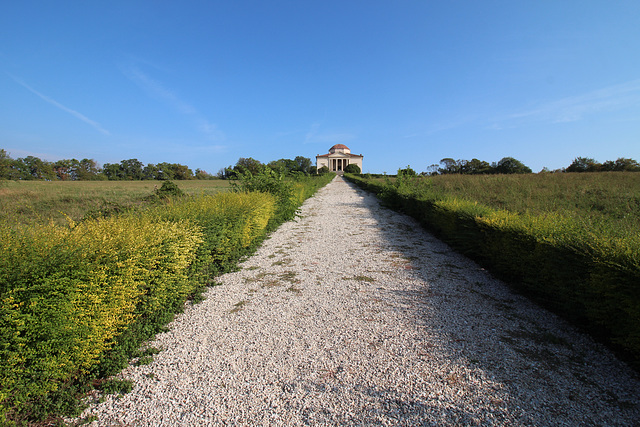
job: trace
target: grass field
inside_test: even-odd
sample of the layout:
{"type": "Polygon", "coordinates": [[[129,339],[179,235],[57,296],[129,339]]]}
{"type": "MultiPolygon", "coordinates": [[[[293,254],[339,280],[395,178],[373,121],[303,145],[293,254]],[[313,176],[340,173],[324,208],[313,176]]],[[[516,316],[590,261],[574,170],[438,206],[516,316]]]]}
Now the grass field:
{"type": "Polygon", "coordinates": [[[610,172],[608,173],[575,173],[547,174],[503,175],[445,175],[418,178],[413,184],[414,190],[430,198],[439,199],[449,196],[477,202],[492,208],[523,214],[544,215],[550,213],[556,213],[572,219],[595,232],[618,238],[636,238],[640,233],[640,173],[610,172]]]}
{"type": "MultiPolygon", "coordinates": [[[[148,181],[0,181],[0,219],[13,223],[42,223],[51,220],[59,224],[66,222],[67,216],[75,221],[82,219],[85,215],[101,210],[118,211],[141,206],[145,203],[145,199],[153,194],[155,189],[161,187],[162,181],[148,181]]],[[[189,181],[174,181],[185,193],[193,195],[210,194],[228,190],[230,183],[226,180],[187,180],[189,181]]]]}

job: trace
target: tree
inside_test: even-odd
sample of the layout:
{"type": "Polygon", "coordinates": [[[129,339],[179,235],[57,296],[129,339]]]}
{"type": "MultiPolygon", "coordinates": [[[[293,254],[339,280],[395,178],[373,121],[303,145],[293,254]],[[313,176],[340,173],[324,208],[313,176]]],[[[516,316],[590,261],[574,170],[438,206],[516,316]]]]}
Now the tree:
{"type": "Polygon", "coordinates": [[[433,164],[427,167],[427,171],[422,173],[424,175],[429,175],[433,176],[438,175],[439,164],[433,164]]]}
{"type": "Polygon", "coordinates": [[[441,174],[445,174],[460,173],[461,169],[459,160],[457,161],[452,158],[444,158],[440,160],[440,164],[443,166],[437,171],[441,174]]]}
{"type": "Polygon", "coordinates": [[[124,178],[123,172],[120,164],[105,163],[103,166],[102,173],[106,176],[108,180],[120,180],[124,178]]]}
{"type": "Polygon", "coordinates": [[[205,171],[198,168],[197,168],[194,175],[195,177],[195,179],[202,180],[207,180],[212,179],[212,176],[208,173],[205,171]]]}
{"type": "Polygon", "coordinates": [[[628,158],[618,158],[615,162],[615,166],[614,171],[640,171],[640,164],[636,161],[632,159],[628,158]]]}
{"type": "Polygon", "coordinates": [[[464,169],[464,173],[471,174],[488,174],[493,172],[491,165],[488,162],[479,160],[474,157],[472,160],[465,163],[464,169]]]}
{"type": "Polygon", "coordinates": [[[124,179],[131,180],[142,180],[144,175],[143,172],[143,163],[138,160],[134,158],[135,159],[122,160],[120,164],[124,179]]]}
{"type": "Polygon", "coordinates": [[[360,168],[357,164],[353,163],[351,163],[346,166],[344,170],[345,173],[359,174],[361,173],[361,169],[360,168]]]}
{"type": "Polygon", "coordinates": [[[193,179],[193,172],[186,165],[176,164],[172,164],[174,179],[179,180],[186,180],[193,179]]]}
{"type": "Polygon", "coordinates": [[[216,174],[219,179],[229,179],[233,177],[235,177],[236,174],[232,166],[228,166],[228,167],[221,168],[216,174]]]}
{"type": "Polygon", "coordinates": [[[25,158],[19,158],[14,163],[15,167],[19,170],[20,179],[31,180],[53,180],[57,178],[53,168],[53,164],[51,162],[40,160],[42,159],[32,156],[28,156],[25,158]]]}
{"type": "Polygon", "coordinates": [[[566,170],[568,172],[595,172],[600,170],[602,165],[601,165],[595,160],[591,158],[581,157],[577,157],[566,170]]]}
{"type": "Polygon", "coordinates": [[[404,169],[399,169],[397,173],[397,175],[408,176],[417,176],[417,174],[408,164],[407,167],[404,169]]]}
{"type": "Polygon", "coordinates": [[[242,174],[249,172],[253,174],[257,174],[261,172],[263,166],[261,162],[250,157],[248,158],[239,158],[234,168],[235,171],[242,174]]]}
{"type": "Polygon", "coordinates": [[[157,165],[153,164],[150,163],[145,166],[143,170],[143,179],[146,180],[156,180],[158,176],[158,169],[157,165]]]}
{"type": "Polygon", "coordinates": [[[497,173],[506,174],[519,174],[532,173],[532,170],[521,162],[516,159],[512,157],[504,157],[493,167],[497,173]]]}
{"type": "Polygon", "coordinates": [[[295,157],[294,161],[296,165],[296,170],[303,172],[306,174],[309,173],[310,168],[312,165],[311,161],[309,158],[301,156],[296,156],[298,157],[295,157]]]}
{"type": "Polygon", "coordinates": [[[0,149],[0,179],[11,179],[12,166],[13,160],[9,155],[4,149],[0,149]]]}
{"type": "Polygon", "coordinates": [[[157,164],[157,168],[156,179],[161,180],[170,180],[174,179],[174,168],[172,164],[166,162],[162,162],[162,163],[157,164]]]}
{"type": "Polygon", "coordinates": [[[278,160],[272,161],[267,164],[272,170],[277,171],[281,173],[288,173],[297,169],[298,165],[294,160],[288,159],[280,159],[278,160]]]}
{"type": "Polygon", "coordinates": [[[53,166],[55,173],[59,179],[64,181],[69,180],[77,180],[77,169],[79,166],[78,160],[74,159],[63,159],[55,162],[53,166]]]}
{"type": "Polygon", "coordinates": [[[85,158],[80,161],[76,172],[78,180],[95,180],[99,179],[100,168],[95,160],[85,158]]]}

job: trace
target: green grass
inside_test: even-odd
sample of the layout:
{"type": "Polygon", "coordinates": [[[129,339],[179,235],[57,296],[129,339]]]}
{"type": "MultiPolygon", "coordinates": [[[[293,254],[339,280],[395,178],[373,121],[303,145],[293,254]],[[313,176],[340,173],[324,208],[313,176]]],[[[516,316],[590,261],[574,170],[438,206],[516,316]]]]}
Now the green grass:
{"type": "MultiPolygon", "coordinates": [[[[155,189],[161,187],[162,181],[2,181],[0,187],[0,219],[13,223],[31,224],[36,223],[46,223],[51,220],[58,224],[65,224],[68,217],[77,222],[88,214],[99,212],[117,212],[139,207],[149,203],[146,199],[154,193],[155,189]]],[[[228,180],[190,180],[188,181],[175,181],[179,188],[189,195],[212,194],[222,191],[227,191],[230,185],[228,180]]]]}
{"type": "Polygon", "coordinates": [[[609,237],[626,238],[640,234],[640,173],[609,172],[607,173],[558,173],[514,175],[445,175],[418,178],[410,184],[412,192],[428,198],[439,199],[450,197],[477,202],[494,209],[505,210],[521,214],[546,215],[553,213],[569,218],[594,232],[601,233],[609,237]]]}

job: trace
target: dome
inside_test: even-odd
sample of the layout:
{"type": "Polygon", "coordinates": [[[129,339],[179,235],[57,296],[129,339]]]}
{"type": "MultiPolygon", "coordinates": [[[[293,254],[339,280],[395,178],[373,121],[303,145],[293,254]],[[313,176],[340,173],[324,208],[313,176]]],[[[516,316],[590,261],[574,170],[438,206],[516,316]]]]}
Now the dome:
{"type": "Polygon", "coordinates": [[[333,146],[329,149],[330,154],[331,153],[344,153],[349,154],[350,152],[350,150],[346,145],[342,144],[337,144],[333,146]]]}

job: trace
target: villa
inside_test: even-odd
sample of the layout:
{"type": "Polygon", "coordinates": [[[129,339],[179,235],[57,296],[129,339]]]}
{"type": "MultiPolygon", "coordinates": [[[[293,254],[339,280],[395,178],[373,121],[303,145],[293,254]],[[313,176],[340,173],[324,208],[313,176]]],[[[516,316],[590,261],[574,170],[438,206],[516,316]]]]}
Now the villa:
{"type": "Polygon", "coordinates": [[[316,155],[316,166],[318,170],[324,166],[329,167],[329,170],[338,174],[343,174],[346,166],[350,164],[356,164],[362,172],[363,156],[361,155],[351,154],[351,150],[346,145],[338,144],[331,147],[328,154],[320,155],[316,155]]]}

